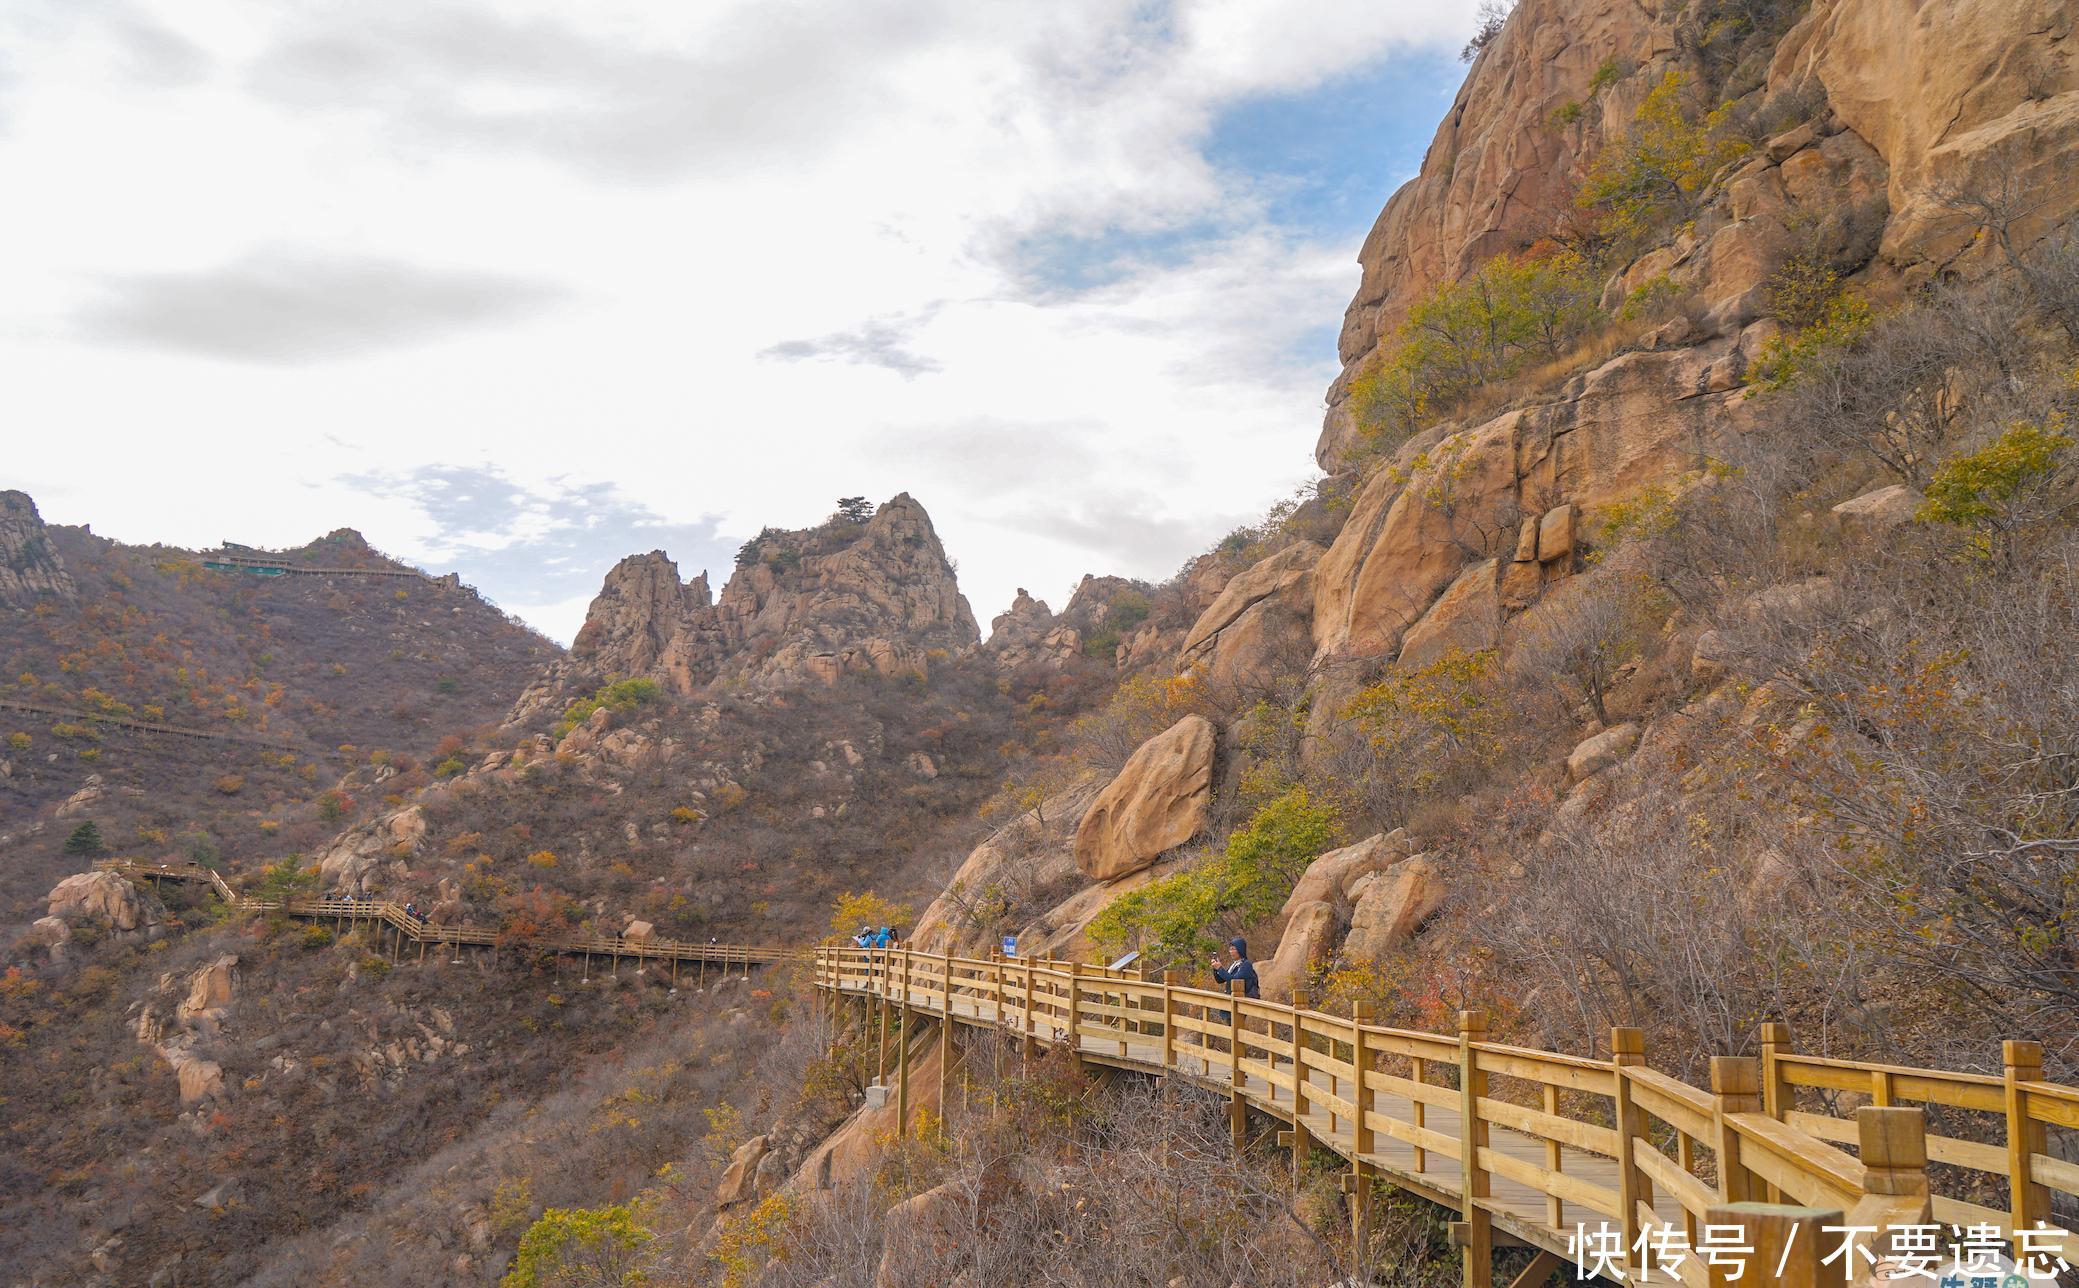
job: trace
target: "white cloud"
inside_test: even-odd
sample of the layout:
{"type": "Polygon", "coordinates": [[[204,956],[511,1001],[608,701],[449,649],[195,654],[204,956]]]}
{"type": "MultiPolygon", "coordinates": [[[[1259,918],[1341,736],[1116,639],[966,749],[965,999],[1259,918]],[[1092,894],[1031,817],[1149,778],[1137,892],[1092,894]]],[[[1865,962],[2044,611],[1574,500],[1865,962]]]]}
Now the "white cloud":
{"type": "MultiPolygon", "coordinates": [[[[53,517],[133,540],[291,542],[347,524],[394,552],[462,569],[547,538],[539,505],[474,517],[467,541],[428,517],[423,497],[379,482],[489,464],[525,498],[613,484],[615,506],[685,530],[689,548],[823,517],[837,495],[915,493],[934,514],[984,619],[1021,583],[1059,599],[1084,570],[1159,576],[1306,475],[1336,320],[1354,282],[1354,235],[1270,226],[1253,176],[1220,172],[1199,147],[1218,115],[1258,95],[1308,93],[1402,48],[1455,43],[1471,25],[1472,0],[1413,7],[1354,0],[1062,0],[1049,6],[924,0],[877,4],[369,0],[357,5],[247,0],[26,1],[0,15],[0,159],[16,198],[0,206],[0,355],[10,468],[53,517]],[[1104,261],[1100,288],[1063,274],[1077,255],[1104,261]]],[[[547,577],[500,596],[567,637],[572,594],[547,577]]],[[[1425,137],[1432,121],[1378,123],[1425,137]]]]}

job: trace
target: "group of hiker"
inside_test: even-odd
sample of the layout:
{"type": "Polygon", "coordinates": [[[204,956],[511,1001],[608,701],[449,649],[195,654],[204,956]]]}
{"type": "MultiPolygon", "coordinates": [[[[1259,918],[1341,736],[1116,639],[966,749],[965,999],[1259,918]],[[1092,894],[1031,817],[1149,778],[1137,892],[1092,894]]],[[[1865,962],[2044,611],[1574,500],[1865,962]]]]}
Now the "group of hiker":
{"type": "MultiPolygon", "coordinates": [[[[1256,969],[1248,954],[1245,938],[1237,937],[1229,941],[1230,960],[1223,963],[1217,956],[1209,962],[1215,981],[1223,985],[1238,981],[1243,984],[1245,996],[1252,999],[1261,999],[1260,980],[1256,969]]],[[[901,930],[884,925],[877,928],[863,926],[852,938],[853,946],[863,949],[899,949],[902,945],[901,930]]]]}
{"type": "Polygon", "coordinates": [[[901,930],[884,925],[876,929],[862,926],[858,933],[853,937],[854,946],[863,949],[896,949],[901,947],[901,930]]]}

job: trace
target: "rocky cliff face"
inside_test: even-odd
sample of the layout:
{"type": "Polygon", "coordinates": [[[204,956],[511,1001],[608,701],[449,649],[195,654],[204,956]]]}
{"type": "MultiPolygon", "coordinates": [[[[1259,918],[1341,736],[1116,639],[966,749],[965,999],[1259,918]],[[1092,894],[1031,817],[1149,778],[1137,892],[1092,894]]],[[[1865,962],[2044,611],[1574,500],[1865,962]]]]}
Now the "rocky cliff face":
{"type": "MultiPolygon", "coordinates": [[[[1750,105],[1757,123],[1798,121],[1722,184],[1720,200],[1686,233],[1628,277],[1627,286],[1661,272],[1703,293],[1716,334],[1728,338],[1756,317],[1756,291],[1793,229],[1822,225],[1817,237],[1852,267],[1877,254],[1873,277],[1924,281],[1965,253],[1990,254],[1972,222],[1958,218],[1950,195],[1971,187],[2033,193],[2012,231],[2024,245],[2061,226],[2079,206],[2079,194],[2054,172],[2079,142],[2079,71],[2069,47],[2073,10],[2055,0],[1966,0],[1918,5],[1909,14],[1882,0],[1817,0],[1774,49],[1750,105]]],[[[1430,146],[1420,173],[1391,197],[1359,253],[1362,283],[1345,316],[1340,342],[1344,371],[1332,387],[1316,458],[1331,472],[1347,467],[1357,446],[1349,383],[1378,354],[1424,291],[1464,276],[1489,258],[1580,229],[1574,197],[1590,157],[1619,135],[1645,94],[1668,70],[1701,76],[1696,33],[1685,28],[1681,8],[1614,0],[1523,0],[1499,35],[1482,52],[1430,146]]]]}
{"type": "Polygon", "coordinates": [[[23,606],[45,596],[69,600],[76,596],[76,587],[49,538],[32,498],[22,491],[0,491],[0,603],[23,606]]]}
{"type": "Polygon", "coordinates": [[[568,656],[527,691],[514,711],[515,720],[555,711],[577,693],[609,676],[656,678],[684,697],[723,679],[770,686],[836,681],[842,674],[919,672],[978,642],[978,628],[924,507],[903,493],[862,521],[836,517],[815,529],[767,530],[749,544],[718,600],[711,598],[706,573],[681,584],[676,565],[661,550],[626,558],[609,573],[568,656]]]}

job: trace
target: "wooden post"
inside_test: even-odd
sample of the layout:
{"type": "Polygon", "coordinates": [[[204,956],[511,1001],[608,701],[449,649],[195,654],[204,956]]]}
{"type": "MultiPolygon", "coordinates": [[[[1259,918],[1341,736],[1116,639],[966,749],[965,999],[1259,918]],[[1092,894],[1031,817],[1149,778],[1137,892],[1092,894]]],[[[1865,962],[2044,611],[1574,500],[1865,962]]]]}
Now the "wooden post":
{"type": "Polygon", "coordinates": [[[1735,1127],[1727,1121],[1731,1115],[1762,1112],[1760,1065],[1754,1058],[1712,1057],[1710,1064],[1710,1080],[1714,1101],[1714,1139],[1711,1144],[1718,1161],[1720,1196],[1728,1203],[1759,1201],[1761,1188],[1741,1158],[1741,1139],[1735,1127]]]}
{"type": "Polygon", "coordinates": [[[1367,1159],[1376,1147],[1367,1114],[1370,1099],[1365,1076],[1371,1057],[1363,1026],[1373,1018],[1370,1002],[1353,1001],[1351,1011],[1352,1055],[1353,1078],[1350,1099],[1352,1104],[1353,1136],[1350,1177],[1350,1191],[1353,1249],[1360,1265],[1368,1262],[1371,1210],[1371,1181],[1376,1169],[1367,1159]]]}
{"type": "Polygon", "coordinates": [[[1488,1129],[1479,1112],[1478,1101],[1487,1096],[1487,1075],[1479,1066],[1475,1046],[1485,1041],[1488,1016],[1480,1009],[1459,1012],[1459,1057],[1461,1174],[1462,1178],[1463,1282],[1466,1288],[1492,1288],[1493,1278],[1491,1214],[1480,1204],[1491,1196],[1490,1178],[1478,1155],[1488,1147],[1488,1129]]]}
{"type": "Polygon", "coordinates": [[[1846,1256],[1826,1257],[1838,1247],[1837,1240],[1823,1235],[1824,1228],[1842,1226],[1843,1213],[1833,1210],[1753,1203],[1713,1206],[1706,1214],[1707,1224],[1742,1230],[1741,1245],[1753,1251],[1744,1263],[1730,1256],[1718,1256],[1708,1268],[1709,1288],[1755,1288],[1761,1284],[1774,1284],[1778,1288],[1844,1288],[1846,1256]]]}
{"type": "Polygon", "coordinates": [[[1068,981],[1066,1028],[1066,1038],[1072,1061],[1079,1070],[1083,1067],[1084,1061],[1078,1031],[1078,1024],[1081,990],[1081,977],[1082,963],[1072,960],[1067,963],[1068,981]]]}
{"type": "Polygon", "coordinates": [[[1231,1137],[1234,1148],[1239,1151],[1246,1142],[1246,1107],[1244,1097],[1244,1078],[1242,1068],[1242,1013],[1240,1004],[1246,995],[1244,982],[1233,979],[1228,986],[1230,1005],[1228,1010],[1230,1081],[1229,1116],[1231,1137]]]}
{"type": "MultiPolygon", "coordinates": [[[[1419,1128],[1427,1127],[1426,1114],[1427,1107],[1422,1100],[1410,1098],[1411,1118],[1414,1125],[1419,1128]]],[[[1425,1068],[1427,1061],[1420,1056],[1411,1057],[1410,1079],[1419,1084],[1425,1083],[1425,1068]]],[[[1425,1172],[1428,1151],[1420,1147],[1413,1147],[1413,1168],[1418,1175],[1425,1172]]]]}
{"type": "Polygon", "coordinates": [[[1930,1194],[1924,1111],[1917,1107],[1884,1107],[1867,1105],[1857,1108],[1858,1152],[1865,1169],[1863,1193],[1928,1200],[1930,1194]]]}
{"type": "Polygon", "coordinates": [[[1644,1065],[1643,1032],[1635,1028],[1612,1028],[1611,1037],[1613,1072],[1613,1122],[1616,1134],[1619,1223],[1626,1250],[1625,1259],[1634,1279],[1642,1278],[1648,1259],[1639,1245],[1641,1206],[1652,1207],[1650,1182],[1636,1165],[1636,1141],[1645,1134],[1645,1116],[1632,1099],[1630,1080],[1624,1075],[1627,1068],[1644,1065]]]}
{"type": "MultiPolygon", "coordinates": [[[[1780,1122],[1787,1120],[1787,1115],[1795,1106],[1795,1092],[1782,1067],[1782,1059],[1795,1053],[1792,1034],[1787,1022],[1766,1022],[1759,1027],[1763,1112],[1780,1122]]],[[[1781,1203],[1785,1199],[1779,1188],[1772,1183],[1766,1186],[1766,1200],[1772,1203],[1781,1203]]]]}
{"type": "Polygon", "coordinates": [[[1034,960],[1028,957],[1023,964],[1023,990],[1021,1063],[1028,1065],[1036,1053],[1036,1030],[1034,1018],[1034,960]]]}
{"type": "Polygon", "coordinates": [[[949,1013],[942,1017],[938,1044],[939,1070],[938,1082],[939,1114],[941,1123],[945,1123],[950,1111],[950,1100],[951,1074],[954,1058],[953,1016],[949,1013]]]}
{"type": "Polygon", "coordinates": [[[1306,1120],[1308,1114],[1307,1069],[1304,1058],[1305,1048],[1303,1014],[1308,1006],[1308,995],[1302,990],[1295,990],[1292,997],[1293,1017],[1291,1040],[1291,1060],[1294,1082],[1291,1110],[1292,1187],[1296,1193],[1303,1183],[1307,1159],[1311,1146],[1306,1120]]]}
{"type": "Polygon", "coordinates": [[[874,993],[869,999],[869,1005],[873,1007],[877,1023],[878,1052],[875,1082],[885,1086],[888,1070],[888,1041],[890,1000],[883,989],[874,993]]]}
{"type": "Polygon", "coordinates": [[[1166,969],[1162,974],[1162,1014],[1161,1055],[1165,1075],[1176,1067],[1176,1041],[1174,988],[1179,978],[1177,972],[1166,969]]]}
{"type": "Polygon", "coordinates": [[[2039,1041],[2009,1040],[2003,1043],[2003,1073],[2010,1196],[2010,1223],[2016,1232],[2048,1222],[2051,1212],[2049,1191],[2034,1180],[2031,1155],[2048,1152],[2046,1125],[2031,1118],[2028,1084],[2043,1080],[2043,1049],[2039,1041]]]}
{"type": "Polygon", "coordinates": [[[897,1085],[898,1137],[907,1137],[910,1131],[909,1051],[908,1042],[912,1011],[910,997],[910,966],[909,949],[900,949],[901,997],[897,1037],[897,1085]]]}
{"type": "MultiPolygon", "coordinates": [[[[1547,1139],[1544,1150],[1546,1171],[1557,1174],[1563,1172],[1563,1150],[1557,1141],[1547,1139]]],[[[1556,1117],[1561,1117],[1560,1090],[1555,1084],[1542,1084],[1542,1102],[1544,1113],[1556,1117]]],[[[1555,1229],[1566,1229],[1563,1217],[1563,1202],[1557,1195],[1548,1195],[1546,1201],[1546,1216],[1548,1225],[1555,1229]]]]}

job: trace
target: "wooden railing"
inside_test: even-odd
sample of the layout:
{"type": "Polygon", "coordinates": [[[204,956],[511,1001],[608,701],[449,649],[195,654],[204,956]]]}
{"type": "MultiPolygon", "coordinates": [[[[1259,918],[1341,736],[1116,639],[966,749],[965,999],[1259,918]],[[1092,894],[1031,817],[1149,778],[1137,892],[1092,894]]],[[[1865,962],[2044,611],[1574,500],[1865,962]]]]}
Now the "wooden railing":
{"type": "MultiPolygon", "coordinates": [[[[863,1001],[881,1017],[883,1076],[894,1075],[899,1121],[909,1124],[908,1068],[887,1069],[885,1035],[890,1015],[933,1017],[998,1033],[1014,1047],[1062,1046],[1079,1062],[1182,1076],[1225,1093],[1237,1145],[1251,1109],[1288,1124],[1278,1141],[1293,1147],[1295,1173],[1311,1144],[1332,1150],[1348,1163],[1347,1191],[1362,1192],[1377,1178],[1455,1209],[1471,1284],[1498,1236],[1580,1262],[1585,1227],[1606,1227],[1624,1250],[1603,1271],[1636,1281],[1651,1260],[1655,1279],[1706,1288],[1712,1272],[1694,1255],[1671,1271],[1649,1248],[1690,1247],[1735,1204],[1790,1203],[1872,1231],[1939,1224],[1995,1227],[2003,1238],[2059,1224],[2052,1204],[2079,1198],[2079,1167],[2050,1148],[2050,1132],[2079,1128],[2079,1090],[2042,1081],[2040,1047],[2010,1041],[2003,1076],[1953,1073],[1796,1055],[1783,1025],[1765,1029],[1761,1058],[1714,1058],[1705,1090],[1648,1067],[1639,1030],[1614,1029],[1607,1057],[1589,1058],[1513,1046],[1488,1039],[1483,1012],[1463,1011],[1455,1036],[1374,1026],[1362,1006],[1345,1015],[1188,987],[1172,974],[1157,978],[1064,962],[822,948],[812,962],[817,988],[863,1001]],[[1936,1111],[1977,1115],[1967,1135],[1963,1124],[1931,1133],[1925,1124],[1936,1111]]],[[[2064,1248],[2054,1231],[2039,1246],[2064,1248]]]]}
{"type": "Polygon", "coordinates": [[[706,963],[746,968],[806,956],[799,950],[736,944],[686,942],[655,938],[630,939],[618,936],[531,937],[518,941],[495,928],[466,923],[438,924],[409,910],[407,904],[370,898],[329,896],[258,899],[239,894],[216,871],[194,864],[151,864],[118,859],[96,861],[96,869],[116,872],[132,879],[208,882],[222,901],[247,912],[277,912],[303,920],[377,924],[394,932],[400,945],[407,940],[423,946],[489,947],[508,946],[557,953],[653,961],[706,963]]]}

